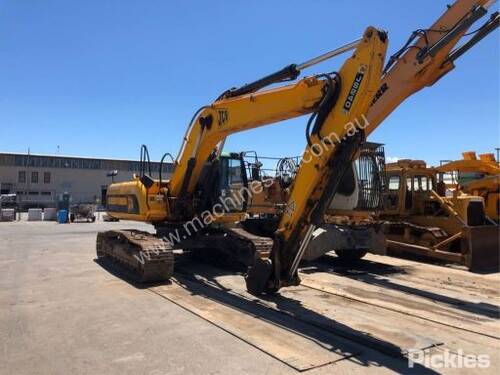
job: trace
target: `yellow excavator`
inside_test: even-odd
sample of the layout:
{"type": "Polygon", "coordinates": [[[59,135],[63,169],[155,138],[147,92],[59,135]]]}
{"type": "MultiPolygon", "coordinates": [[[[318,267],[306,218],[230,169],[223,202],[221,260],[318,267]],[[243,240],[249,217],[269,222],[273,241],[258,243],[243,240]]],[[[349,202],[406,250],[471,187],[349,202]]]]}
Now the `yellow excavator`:
{"type": "Polygon", "coordinates": [[[173,249],[213,248],[229,256],[236,254],[253,258],[245,278],[248,290],[255,294],[277,292],[281,287],[300,284],[297,268],[317,225],[321,225],[325,213],[365,139],[407,97],[426,86],[431,85],[454,68],[454,61],[498,26],[498,13],[494,13],[468,40],[456,47],[472,25],[486,13],[492,2],[484,0],[457,0],[430,28],[415,30],[405,45],[385,63],[388,40],[387,33],[369,26],[359,39],[301,64],[292,64],[277,72],[241,87],[226,90],[212,103],[197,110],[186,133],[170,180],[152,179],[145,162],[143,172],[132,181],[113,184],[108,189],[107,210],[113,217],[152,223],[157,234],[128,230],[100,232],[97,238],[97,258],[106,257],[120,263],[141,281],[166,280],[173,274],[173,249]],[[245,203],[252,192],[248,187],[237,192],[226,192],[224,187],[228,177],[243,172],[237,163],[224,174],[220,167],[224,140],[231,134],[310,114],[306,129],[307,144],[298,170],[290,188],[285,208],[272,237],[259,236],[244,229],[240,224],[247,216],[245,203]],[[297,80],[302,70],[346,51],[353,51],[338,71],[310,76],[297,80]],[[271,88],[267,86],[287,81],[294,82],[271,88]]]}

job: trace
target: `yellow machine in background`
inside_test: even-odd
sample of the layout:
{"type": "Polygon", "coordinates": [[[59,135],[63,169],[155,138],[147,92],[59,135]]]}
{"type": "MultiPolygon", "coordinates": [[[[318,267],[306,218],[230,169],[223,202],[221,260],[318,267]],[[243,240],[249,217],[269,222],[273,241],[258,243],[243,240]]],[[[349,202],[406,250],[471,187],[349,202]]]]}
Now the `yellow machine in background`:
{"type": "MultiPolygon", "coordinates": [[[[97,239],[97,256],[110,258],[122,264],[136,275],[140,281],[166,280],[173,272],[173,249],[215,249],[228,257],[237,256],[245,258],[250,266],[245,278],[248,290],[253,293],[274,292],[283,286],[300,284],[297,268],[311,240],[314,230],[323,222],[324,216],[366,138],[407,97],[427,86],[431,85],[454,68],[454,61],[498,26],[499,17],[496,13],[467,41],[455,49],[470,27],[487,12],[490,0],[458,0],[428,29],[421,29],[411,35],[407,44],[384,64],[388,41],[386,32],[368,26],[360,39],[301,64],[292,64],[277,72],[246,85],[225,91],[212,103],[199,109],[194,115],[187,131],[170,180],[153,179],[147,169],[147,157],[141,158],[145,169],[133,182],[111,185],[108,190],[109,213],[115,217],[149,222],[155,226],[156,234],[128,230],[101,232],[97,239]],[[306,145],[299,168],[289,190],[285,207],[271,236],[266,237],[246,230],[240,223],[247,216],[248,190],[241,193],[243,203],[227,201],[239,192],[228,192],[226,186],[231,176],[221,169],[221,153],[225,139],[231,134],[309,114],[306,130],[306,145]],[[310,76],[296,81],[302,70],[332,57],[353,50],[338,71],[310,76]],[[295,82],[265,89],[270,85],[289,81],[295,82]]],[[[241,166],[235,165],[230,171],[235,174],[241,166]]]]}
{"type": "Polygon", "coordinates": [[[482,197],[484,200],[488,217],[498,222],[500,218],[500,166],[493,153],[482,154],[477,158],[475,151],[463,152],[463,159],[445,163],[436,168],[440,175],[440,179],[443,180],[445,174],[451,174],[451,183],[448,183],[448,188],[455,190],[459,190],[465,193],[482,197]]]}
{"type": "Polygon", "coordinates": [[[457,190],[450,196],[446,196],[446,188],[443,182],[438,182],[437,178],[438,170],[434,168],[427,168],[426,163],[420,160],[402,160],[385,165],[388,184],[386,207],[380,218],[385,220],[385,229],[389,250],[407,253],[412,253],[445,261],[463,264],[473,271],[497,270],[499,259],[499,227],[490,221],[485,213],[485,202],[483,197],[467,194],[457,190]]]}

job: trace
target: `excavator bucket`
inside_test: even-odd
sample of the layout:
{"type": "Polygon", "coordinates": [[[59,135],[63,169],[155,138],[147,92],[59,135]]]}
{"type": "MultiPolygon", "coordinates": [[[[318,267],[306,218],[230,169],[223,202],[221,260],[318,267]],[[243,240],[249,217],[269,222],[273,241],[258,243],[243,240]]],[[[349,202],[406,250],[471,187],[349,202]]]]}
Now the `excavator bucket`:
{"type": "Polygon", "coordinates": [[[465,257],[466,264],[471,271],[476,272],[486,272],[497,271],[499,267],[500,239],[500,227],[497,225],[492,225],[490,226],[480,226],[463,228],[462,235],[462,243],[463,249],[467,249],[465,257]]]}

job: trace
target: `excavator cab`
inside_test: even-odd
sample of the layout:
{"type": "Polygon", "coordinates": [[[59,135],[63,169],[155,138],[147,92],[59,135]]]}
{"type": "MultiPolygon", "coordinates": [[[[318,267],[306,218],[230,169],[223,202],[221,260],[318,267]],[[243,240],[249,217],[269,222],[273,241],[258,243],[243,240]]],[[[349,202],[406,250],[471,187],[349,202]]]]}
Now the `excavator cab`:
{"type": "Polygon", "coordinates": [[[223,153],[220,157],[219,166],[220,170],[219,174],[220,182],[220,199],[226,201],[225,209],[230,212],[244,212],[246,208],[248,197],[244,192],[245,192],[244,188],[248,188],[248,180],[247,171],[242,153],[223,153]]]}
{"type": "Polygon", "coordinates": [[[206,162],[203,168],[194,194],[196,211],[199,214],[207,210],[213,210],[215,205],[220,205],[220,209],[225,215],[236,214],[245,214],[248,200],[248,181],[246,165],[243,157],[243,153],[227,152],[223,152],[218,156],[206,162]]]}

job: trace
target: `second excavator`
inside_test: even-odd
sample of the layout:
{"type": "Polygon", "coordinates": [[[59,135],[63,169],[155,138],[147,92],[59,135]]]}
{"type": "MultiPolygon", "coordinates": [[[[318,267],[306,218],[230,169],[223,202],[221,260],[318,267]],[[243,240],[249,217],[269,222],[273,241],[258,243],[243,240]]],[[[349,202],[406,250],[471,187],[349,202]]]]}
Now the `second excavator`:
{"type": "Polygon", "coordinates": [[[405,45],[385,63],[388,40],[387,33],[369,26],[359,39],[304,63],[290,65],[275,73],[243,86],[225,91],[212,103],[199,109],[194,115],[186,133],[170,180],[153,179],[146,168],[133,181],[113,184],[108,189],[107,210],[113,217],[152,223],[156,230],[155,234],[130,230],[100,232],[97,238],[97,255],[121,263],[141,281],[167,280],[173,273],[173,249],[203,249],[214,248],[229,256],[248,257],[250,265],[245,277],[248,291],[255,294],[277,292],[282,286],[299,285],[298,266],[316,227],[322,223],[326,211],[341,185],[346,183],[347,173],[366,138],[398,105],[413,93],[435,82],[454,68],[454,61],[498,26],[498,13],[493,14],[466,42],[455,48],[473,24],[486,13],[491,2],[483,0],[457,0],[430,28],[416,30],[405,45]],[[228,178],[241,176],[244,185],[243,169],[236,162],[232,168],[221,169],[221,154],[226,137],[232,134],[309,114],[306,136],[307,144],[299,167],[290,187],[286,205],[272,236],[262,236],[243,229],[241,223],[247,217],[246,203],[252,192],[248,185],[236,192],[229,192],[224,188],[228,178]],[[296,80],[303,69],[348,51],[353,51],[338,71],[315,75],[296,80]],[[272,88],[267,86],[295,80],[272,88]]]}

